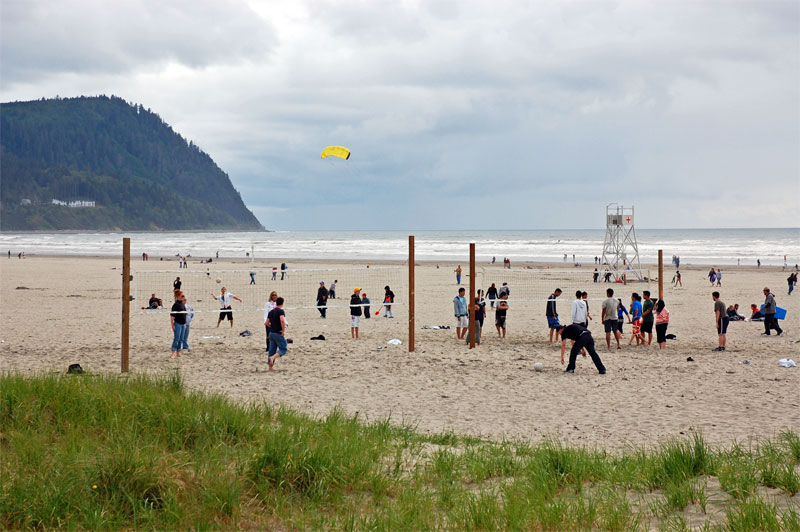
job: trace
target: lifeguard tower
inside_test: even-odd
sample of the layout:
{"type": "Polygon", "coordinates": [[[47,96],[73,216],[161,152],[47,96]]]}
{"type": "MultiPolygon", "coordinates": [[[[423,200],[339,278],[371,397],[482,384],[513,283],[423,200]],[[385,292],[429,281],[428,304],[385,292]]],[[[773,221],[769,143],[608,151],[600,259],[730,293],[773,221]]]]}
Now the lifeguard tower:
{"type": "Polygon", "coordinates": [[[639,258],[638,246],[634,226],[634,207],[626,207],[613,203],[606,206],[606,231],[603,248],[602,259],[602,265],[617,279],[645,281],[639,258]]]}

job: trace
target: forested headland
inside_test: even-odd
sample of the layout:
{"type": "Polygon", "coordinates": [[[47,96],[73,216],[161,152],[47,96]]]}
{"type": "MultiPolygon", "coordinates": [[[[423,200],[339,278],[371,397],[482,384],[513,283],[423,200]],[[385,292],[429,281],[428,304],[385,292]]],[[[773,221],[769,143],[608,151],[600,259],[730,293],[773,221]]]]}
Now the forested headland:
{"type": "Polygon", "coordinates": [[[154,112],[116,97],[99,96],[6,103],[0,104],[0,231],[57,230],[259,230],[264,228],[245,204],[228,177],[204,151],[177,133],[154,112]]]}

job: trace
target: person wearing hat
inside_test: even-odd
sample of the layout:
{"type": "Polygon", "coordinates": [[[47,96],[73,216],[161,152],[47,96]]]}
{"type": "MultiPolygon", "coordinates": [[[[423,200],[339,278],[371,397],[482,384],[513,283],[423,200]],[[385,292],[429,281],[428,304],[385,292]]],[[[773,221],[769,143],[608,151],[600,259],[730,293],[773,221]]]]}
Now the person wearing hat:
{"type": "Polygon", "coordinates": [[[367,296],[366,292],[362,292],[361,297],[361,303],[363,307],[363,315],[365,319],[370,319],[370,304],[371,302],[367,296]]]}
{"type": "Polygon", "coordinates": [[[766,287],[762,290],[765,296],[765,302],[763,307],[765,331],[762,335],[765,336],[770,336],[772,329],[776,330],[779,336],[783,336],[783,331],[780,327],[775,317],[777,306],[774,296],[770,293],[770,288],[766,287]]]}
{"type": "Polygon", "coordinates": [[[322,318],[326,318],[326,304],[328,297],[328,290],[326,289],[324,281],[320,281],[320,286],[317,293],[316,304],[322,318]]]}
{"type": "Polygon", "coordinates": [[[351,338],[358,339],[359,337],[359,324],[362,313],[361,300],[360,296],[361,288],[356,286],[350,301],[351,334],[351,338]]]}

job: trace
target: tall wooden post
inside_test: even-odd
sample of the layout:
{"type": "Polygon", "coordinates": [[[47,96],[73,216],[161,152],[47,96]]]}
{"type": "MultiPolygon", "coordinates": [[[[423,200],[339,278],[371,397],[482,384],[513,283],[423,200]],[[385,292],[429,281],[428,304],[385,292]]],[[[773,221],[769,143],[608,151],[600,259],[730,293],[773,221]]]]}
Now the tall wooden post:
{"type": "Polygon", "coordinates": [[[469,291],[467,299],[469,312],[469,328],[468,332],[470,349],[474,348],[476,344],[475,339],[475,313],[476,309],[474,300],[476,287],[475,286],[476,277],[475,254],[475,243],[470,243],[469,262],[470,260],[470,272],[469,291]]]}
{"type": "Polygon", "coordinates": [[[130,316],[130,237],[123,237],[122,274],[122,312],[121,335],[121,372],[125,373],[129,371],[129,338],[130,316]]]}
{"type": "Polygon", "coordinates": [[[663,250],[659,249],[658,252],[658,287],[659,299],[663,299],[663,274],[664,276],[663,267],[663,250]]]}
{"type": "Polygon", "coordinates": [[[409,235],[409,261],[408,284],[409,288],[408,313],[408,352],[415,352],[415,265],[415,250],[414,235],[409,235]]]}

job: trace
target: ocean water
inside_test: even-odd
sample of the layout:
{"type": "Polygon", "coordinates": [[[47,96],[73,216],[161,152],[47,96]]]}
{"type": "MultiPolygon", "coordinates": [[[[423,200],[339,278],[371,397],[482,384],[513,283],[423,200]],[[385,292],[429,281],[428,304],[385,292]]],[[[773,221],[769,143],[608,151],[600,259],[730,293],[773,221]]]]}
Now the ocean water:
{"type": "MultiPolygon", "coordinates": [[[[408,234],[415,234],[417,260],[467,261],[470,242],[475,242],[477,261],[488,262],[494,255],[499,262],[506,256],[514,262],[531,261],[560,262],[566,253],[569,264],[574,253],[576,262],[593,265],[594,257],[602,254],[605,230],[510,230],[506,231],[330,231],[308,232],[201,232],[127,233],[0,233],[0,250],[16,254],[23,251],[28,255],[89,255],[120,256],[123,236],[131,236],[131,251],[134,258],[146,252],[153,256],[190,255],[194,258],[211,257],[245,258],[250,251],[258,258],[291,259],[308,259],[405,260],[408,255],[408,234]]],[[[656,263],[658,248],[663,250],[666,263],[674,255],[680,256],[682,264],[755,265],[757,258],[765,265],[784,265],[784,254],[789,265],[800,263],[800,228],[780,229],[645,229],[635,231],[642,263],[656,263]]]]}

